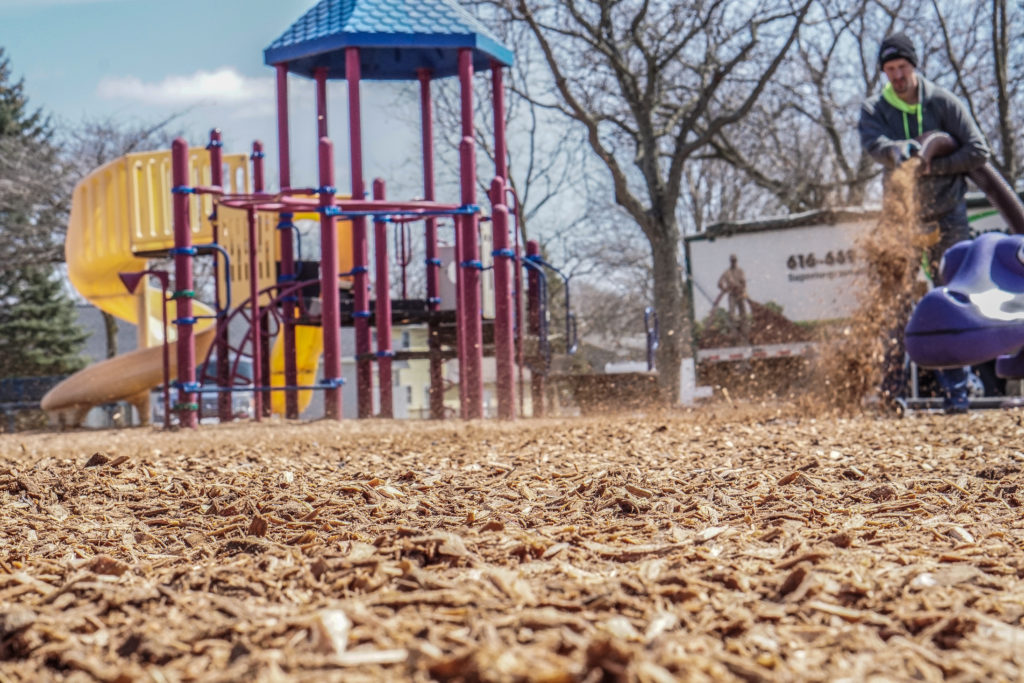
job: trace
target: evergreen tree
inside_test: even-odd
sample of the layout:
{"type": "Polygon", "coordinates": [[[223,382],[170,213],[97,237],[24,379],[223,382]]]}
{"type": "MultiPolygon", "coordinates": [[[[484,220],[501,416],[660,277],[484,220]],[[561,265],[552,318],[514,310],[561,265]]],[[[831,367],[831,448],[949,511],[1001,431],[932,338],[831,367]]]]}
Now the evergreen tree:
{"type": "Polygon", "coordinates": [[[79,354],[87,336],[77,324],[75,307],[64,291],[62,285],[48,266],[23,270],[18,279],[10,283],[0,283],[6,291],[0,291],[0,377],[59,375],[67,374],[82,368],[86,362],[79,354]]]}
{"type": "Polygon", "coordinates": [[[23,80],[13,81],[9,61],[0,47],[0,377],[63,374],[80,368],[84,361],[78,356],[86,336],[75,323],[74,305],[55,275],[55,266],[61,259],[68,200],[66,169],[52,140],[53,134],[49,121],[40,110],[30,110],[23,80]]]}
{"type": "Polygon", "coordinates": [[[24,89],[24,78],[12,83],[12,73],[9,59],[6,56],[4,48],[0,46],[0,137],[22,137],[39,142],[47,142],[53,133],[50,123],[40,109],[29,112],[28,101],[24,89]]]}
{"type": "Polygon", "coordinates": [[[53,131],[48,118],[39,110],[30,108],[24,89],[24,80],[13,81],[10,62],[0,47],[0,277],[5,277],[4,272],[45,263],[56,263],[62,260],[62,245],[67,216],[68,198],[66,184],[67,168],[60,158],[59,151],[53,143],[53,131]]]}

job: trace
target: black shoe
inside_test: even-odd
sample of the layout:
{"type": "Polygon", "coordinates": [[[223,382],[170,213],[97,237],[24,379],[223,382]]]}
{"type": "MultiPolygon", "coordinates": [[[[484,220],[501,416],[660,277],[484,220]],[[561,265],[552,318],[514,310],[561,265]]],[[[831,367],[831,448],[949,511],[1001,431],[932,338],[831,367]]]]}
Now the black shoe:
{"type": "Polygon", "coordinates": [[[943,409],[945,414],[963,414],[969,412],[970,407],[969,403],[969,399],[966,393],[958,394],[951,396],[946,396],[943,400],[943,409]]]}

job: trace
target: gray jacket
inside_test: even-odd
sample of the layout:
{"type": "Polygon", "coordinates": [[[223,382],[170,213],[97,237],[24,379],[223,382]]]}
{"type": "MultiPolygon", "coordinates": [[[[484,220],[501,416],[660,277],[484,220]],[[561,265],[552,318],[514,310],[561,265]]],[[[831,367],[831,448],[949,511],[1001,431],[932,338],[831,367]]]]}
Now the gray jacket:
{"type": "Polygon", "coordinates": [[[893,167],[892,148],[909,137],[913,138],[930,131],[943,131],[952,136],[960,145],[958,150],[946,157],[934,159],[931,163],[931,174],[921,177],[918,188],[923,219],[927,221],[943,216],[964,202],[966,187],[966,173],[985,164],[990,155],[986,140],[963,103],[949,91],[931,82],[918,73],[921,109],[921,130],[916,116],[904,114],[885,100],[881,94],[873,96],[862,105],[858,127],[862,147],[877,161],[886,167],[884,178],[886,184],[893,167]]]}

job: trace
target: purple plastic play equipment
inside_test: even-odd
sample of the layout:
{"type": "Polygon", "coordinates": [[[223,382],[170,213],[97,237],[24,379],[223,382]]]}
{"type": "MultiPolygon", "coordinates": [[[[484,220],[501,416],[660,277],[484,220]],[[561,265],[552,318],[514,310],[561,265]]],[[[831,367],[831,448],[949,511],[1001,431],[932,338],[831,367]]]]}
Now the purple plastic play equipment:
{"type": "MultiPolygon", "coordinates": [[[[923,367],[962,367],[997,359],[997,374],[1003,377],[1023,377],[1024,371],[1024,235],[1024,205],[991,165],[987,164],[970,176],[998,210],[1014,234],[988,233],[971,240],[957,243],[944,253],[940,274],[943,284],[928,292],[916,306],[907,324],[905,336],[906,350],[913,361],[923,367]]],[[[931,133],[922,138],[922,156],[927,160],[948,154],[956,148],[955,140],[943,133],[931,133]]]]}
{"type": "Polygon", "coordinates": [[[959,367],[981,363],[1002,356],[1017,354],[1024,345],[1024,236],[986,233],[973,240],[958,243],[945,252],[942,268],[943,281],[947,283],[930,291],[916,306],[906,328],[906,348],[912,360],[923,367],[959,367]]]}

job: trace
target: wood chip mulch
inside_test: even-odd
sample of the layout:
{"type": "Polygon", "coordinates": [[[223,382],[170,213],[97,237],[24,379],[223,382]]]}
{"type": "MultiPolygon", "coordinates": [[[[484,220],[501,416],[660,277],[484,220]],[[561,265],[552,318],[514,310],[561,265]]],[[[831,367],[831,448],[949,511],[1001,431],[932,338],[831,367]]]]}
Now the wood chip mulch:
{"type": "Polygon", "coordinates": [[[447,681],[904,680],[1020,680],[1024,673],[1023,414],[997,410],[960,416],[813,418],[786,408],[714,406],[687,413],[495,423],[235,424],[167,434],[156,430],[0,435],[0,681],[204,681],[443,680],[447,681]]]}

